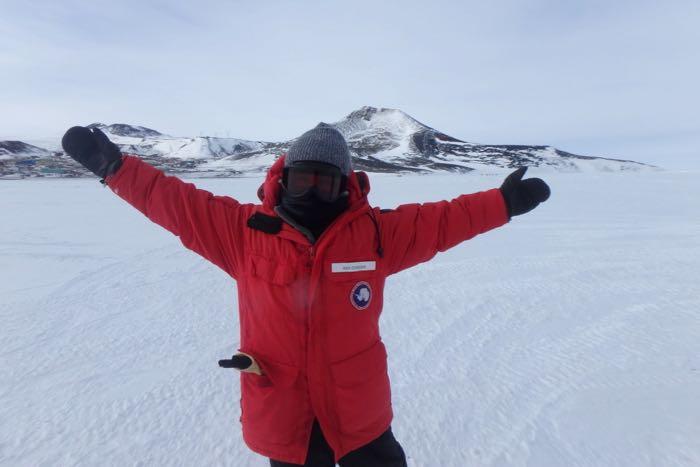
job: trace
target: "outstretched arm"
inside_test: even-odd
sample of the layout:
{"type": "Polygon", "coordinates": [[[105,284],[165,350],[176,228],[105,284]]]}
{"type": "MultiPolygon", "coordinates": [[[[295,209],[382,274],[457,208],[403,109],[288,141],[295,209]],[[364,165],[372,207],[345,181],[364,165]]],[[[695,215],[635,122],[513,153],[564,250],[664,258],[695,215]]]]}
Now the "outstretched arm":
{"type": "Polygon", "coordinates": [[[228,197],[216,196],[206,190],[198,189],[193,184],[184,182],[177,177],[167,176],[161,171],[133,156],[124,155],[123,164],[117,173],[105,179],[106,184],[119,196],[144,214],[151,220],[179,237],[184,246],[202,256],[235,277],[242,260],[242,228],[245,224],[245,213],[249,208],[228,197]]]}
{"type": "Polygon", "coordinates": [[[508,213],[502,196],[498,189],[460,196],[452,200],[420,204],[406,204],[388,212],[378,214],[380,229],[390,275],[429,260],[437,254],[479,234],[500,226],[508,222],[508,213]]]}
{"type": "Polygon", "coordinates": [[[421,204],[407,204],[390,211],[377,213],[389,271],[392,274],[429,260],[437,254],[477,235],[506,224],[513,216],[527,213],[549,197],[549,188],[543,180],[537,178],[522,180],[526,168],[521,168],[509,175],[500,188],[471,194],[462,195],[452,200],[421,204]]]}
{"type": "Polygon", "coordinates": [[[97,175],[118,195],[153,221],[179,237],[185,247],[194,251],[235,277],[242,261],[242,230],[245,225],[246,214],[253,205],[242,205],[232,198],[213,195],[173,176],[167,176],[161,171],[133,156],[122,155],[114,144],[98,129],[91,130],[75,126],[67,132],[62,143],[66,152],[97,175]]]}

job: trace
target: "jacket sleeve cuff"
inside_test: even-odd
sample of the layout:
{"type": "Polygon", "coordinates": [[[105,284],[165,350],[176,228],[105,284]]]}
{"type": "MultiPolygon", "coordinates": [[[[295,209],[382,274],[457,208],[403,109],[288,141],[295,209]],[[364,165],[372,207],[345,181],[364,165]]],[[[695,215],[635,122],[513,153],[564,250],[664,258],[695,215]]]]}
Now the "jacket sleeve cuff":
{"type": "Polygon", "coordinates": [[[508,210],[503,196],[499,188],[495,188],[484,192],[486,199],[484,217],[484,232],[501,226],[509,222],[510,218],[508,214],[508,210]]]}
{"type": "Polygon", "coordinates": [[[138,157],[124,154],[122,157],[122,166],[114,173],[104,178],[104,183],[111,188],[114,192],[119,185],[119,181],[125,177],[128,179],[129,177],[129,172],[133,172],[136,166],[140,163],[140,159],[138,157]]]}

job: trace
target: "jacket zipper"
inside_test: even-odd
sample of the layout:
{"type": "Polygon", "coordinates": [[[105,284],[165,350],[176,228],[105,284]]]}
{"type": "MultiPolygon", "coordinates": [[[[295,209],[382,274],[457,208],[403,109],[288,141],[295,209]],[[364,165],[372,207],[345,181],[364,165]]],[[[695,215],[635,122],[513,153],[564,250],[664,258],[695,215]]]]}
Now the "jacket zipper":
{"type": "MultiPolygon", "coordinates": [[[[311,288],[313,270],[315,251],[315,246],[312,244],[309,249],[308,252],[309,257],[307,262],[308,274],[308,282],[307,287],[311,288]]],[[[306,298],[307,324],[307,332],[310,327],[310,318],[312,299],[308,290],[307,289],[306,298]]]]}
{"type": "MultiPolygon", "coordinates": [[[[311,298],[307,288],[306,297],[306,304],[305,308],[306,316],[306,339],[304,355],[304,369],[308,374],[308,355],[310,342],[311,318],[311,298]]],[[[307,287],[311,287],[312,276],[314,257],[314,245],[312,244],[308,251],[307,270],[308,268],[308,282],[307,287]]]]}

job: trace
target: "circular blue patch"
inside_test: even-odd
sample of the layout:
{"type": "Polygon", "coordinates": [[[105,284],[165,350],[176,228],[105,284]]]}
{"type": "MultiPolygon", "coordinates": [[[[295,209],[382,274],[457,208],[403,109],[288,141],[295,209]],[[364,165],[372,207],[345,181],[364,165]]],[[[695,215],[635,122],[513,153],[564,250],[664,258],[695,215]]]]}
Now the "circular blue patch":
{"type": "Polygon", "coordinates": [[[372,293],[370,285],[366,282],[358,282],[353,288],[350,295],[350,300],[352,304],[356,309],[361,310],[366,309],[369,305],[372,297],[372,293]]]}

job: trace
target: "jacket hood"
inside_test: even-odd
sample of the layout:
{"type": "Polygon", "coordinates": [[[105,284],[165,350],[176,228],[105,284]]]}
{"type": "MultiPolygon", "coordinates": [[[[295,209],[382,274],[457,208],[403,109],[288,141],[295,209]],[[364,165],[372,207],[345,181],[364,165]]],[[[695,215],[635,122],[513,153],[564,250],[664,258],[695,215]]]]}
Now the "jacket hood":
{"type": "MultiPolygon", "coordinates": [[[[279,204],[281,188],[280,181],[283,175],[284,162],[286,154],[282,154],[274,163],[267,172],[266,178],[259,188],[257,194],[263,205],[266,210],[273,211],[275,206],[279,204]]],[[[365,172],[359,171],[351,171],[348,176],[347,189],[349,193],[349,201],[348,205],[352,206],[367,196],[370,190],[369,178],[365,172]]]]}

